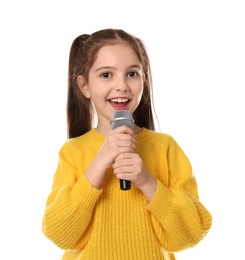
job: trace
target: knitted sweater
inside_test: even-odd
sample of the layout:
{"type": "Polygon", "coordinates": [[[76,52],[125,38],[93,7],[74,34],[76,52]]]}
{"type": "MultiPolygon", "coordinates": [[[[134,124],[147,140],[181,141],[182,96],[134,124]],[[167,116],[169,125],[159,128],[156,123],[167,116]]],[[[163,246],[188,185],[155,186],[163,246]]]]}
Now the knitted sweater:
{"type": "Polygon", "coordinates": [[[137,147],[135,152],[140,155],[147,169],[157,180],[157,190],[151,202],[148,202],[142,192],[133,185],[129,191],[120,190],[119,181],[114,175],[111,168],[107,170],[101,189],[95,189],[83,174],[106,138],[101,135],[94,129],[83,135],[66,141],[60,150],[58,164],[53,181],[52,190],[48,197],[42,223],[43,233],[60,248],[65,250],[62,259],[67,260],[81,259],[92,260],[146,260],[175,259],[174,252],[192,247],[202,240],[209,230],[212,222],[212,216],[199,200],[197,186],[189,160],[175,140],[169,135],[148,130],[144,128],[136,137],[137,147]]]}

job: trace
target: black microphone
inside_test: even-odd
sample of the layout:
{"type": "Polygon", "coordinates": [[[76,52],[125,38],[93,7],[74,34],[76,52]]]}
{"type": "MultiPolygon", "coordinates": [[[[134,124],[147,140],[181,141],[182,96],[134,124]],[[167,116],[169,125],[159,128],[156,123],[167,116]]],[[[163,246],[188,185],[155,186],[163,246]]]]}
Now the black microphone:
{"type": "MultiPolygon", "coordinates": [[[[134,122],[132,114],[129,111],[125,110],[117,110],[112,116],[111,121],[110,125],[111,124],[112,129],[114,129],[116,128],[124,125],[132,129],[133,129],[134,125],[134,122]]],[[[120,189],[123,190],[130,190],[131,188],[131,182],[127,180],[121,180],[120,178],[120,189]]]]}

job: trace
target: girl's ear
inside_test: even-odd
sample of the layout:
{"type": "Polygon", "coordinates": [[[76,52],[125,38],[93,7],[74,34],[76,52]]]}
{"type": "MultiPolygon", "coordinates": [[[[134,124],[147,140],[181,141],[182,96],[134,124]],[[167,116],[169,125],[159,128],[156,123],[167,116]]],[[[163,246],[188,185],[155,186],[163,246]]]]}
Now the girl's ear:
{"type": "Polygon", "coordinates": [[[79,75],[77,78],[78,85],[80,90],[82,93],[86,98],[90,98],[91,97],[89,89],[89,87],[83,76],[79,75]]]}

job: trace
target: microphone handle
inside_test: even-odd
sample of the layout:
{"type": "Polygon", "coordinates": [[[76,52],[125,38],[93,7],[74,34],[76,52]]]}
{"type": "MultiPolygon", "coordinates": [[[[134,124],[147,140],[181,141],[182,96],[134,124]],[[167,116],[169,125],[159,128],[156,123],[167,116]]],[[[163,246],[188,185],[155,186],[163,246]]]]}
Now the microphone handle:
{"type": "MultiPolygon", "coordinates": [[[[125,110],[119,110],[113,113],[111,121],[110,123],[113,130],[114,129],[123,125],[125,125],[130,128],[133,129],[134,125],[134,122],[132,114],[129,111],[125,110]]],[[[121,180],[120,178],[120,189],[123,190],[130,190],[131,188],[131,181],[125,180],[121,180]]]]}
{"type": "Polygon", "coordinates": [[[131,188],[131,181],[125,180],[121,180],[120,178],[119,182],[120,180],[120,189],[123,190],[130,190],[131,188]]]}

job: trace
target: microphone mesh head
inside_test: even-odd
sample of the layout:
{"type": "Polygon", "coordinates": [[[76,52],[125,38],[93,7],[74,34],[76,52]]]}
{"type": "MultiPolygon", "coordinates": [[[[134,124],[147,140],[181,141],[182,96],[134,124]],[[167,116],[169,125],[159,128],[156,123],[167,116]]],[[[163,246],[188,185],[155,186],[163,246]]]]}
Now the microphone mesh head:
{"type": "Polygon", "coordinates": [[[118,110],[112,115],[111,124],[112,129],[114,129],[120,126],[122,126],[124,125],[132,129],[133,129],[134,125],[134,122],[132,114],[129,111],[125,110],[118,110]]]}

